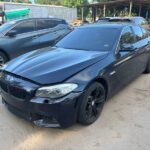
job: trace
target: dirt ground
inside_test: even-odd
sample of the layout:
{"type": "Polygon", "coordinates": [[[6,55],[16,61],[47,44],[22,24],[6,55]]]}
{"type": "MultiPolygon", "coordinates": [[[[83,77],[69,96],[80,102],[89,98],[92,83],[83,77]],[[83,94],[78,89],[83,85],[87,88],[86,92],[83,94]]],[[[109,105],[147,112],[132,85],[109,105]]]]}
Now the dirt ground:
{"type": "Polygon", "coordinates": [[[142,75],[130,84],[110,100],[106,104],[103,111],[101,116],[96,123],[92,125],[87,127],[79,125],[75,125],[67,129],[59,129],[41,128],[37,127],[26,121],[15,116],[9,112],[7,110],[1,103],[0,106],[0,150],[150,150],[150,75],[142,75]]]}

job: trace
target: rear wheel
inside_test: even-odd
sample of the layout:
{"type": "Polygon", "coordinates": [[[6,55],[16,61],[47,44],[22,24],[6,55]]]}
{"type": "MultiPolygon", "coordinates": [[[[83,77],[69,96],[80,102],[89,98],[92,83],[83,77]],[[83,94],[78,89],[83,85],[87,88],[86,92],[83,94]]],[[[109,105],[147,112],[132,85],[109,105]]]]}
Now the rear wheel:
{"type": "Polygon", "coordinates": [[[1,68],[3,64],[5,64],[8,60],[7,56],[2,52],[0,52],[0,66],[1,68]]]}
{"type": "Polygon", "coordinates": [[[103,85],[97,82],[95,82],[91,84],[88,88],[83,96],[83,100],[80,107],[78,115],[78,119],[79,123],[86,125],[92,124],[93,123],[97,120],[101,113],[105,102],[106,94],[105,87],[104,89],[103,85]]]}
{"type": "Polygon", "coordinates": [[[145,73],[150,73],[150,57],[146,68],[145,73]]]}

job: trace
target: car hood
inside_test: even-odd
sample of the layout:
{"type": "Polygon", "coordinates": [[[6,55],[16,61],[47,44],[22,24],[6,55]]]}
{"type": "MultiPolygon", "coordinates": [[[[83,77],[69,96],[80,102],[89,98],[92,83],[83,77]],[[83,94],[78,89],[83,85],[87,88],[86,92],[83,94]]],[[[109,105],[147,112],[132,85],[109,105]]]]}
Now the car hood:
{"type": "Polygon", "coordinates": [[[15,74],[41,84],[49,84],[58,83],[63,81],[82,70],[104,58],[107,54],[107,52],[88,51],[59,48],[52,48],[48,47],[50,48],[46,48],[34,51],[31,52],[23,55],[9,62],[6,66],[4,70],[11,73],[15,74]]]}

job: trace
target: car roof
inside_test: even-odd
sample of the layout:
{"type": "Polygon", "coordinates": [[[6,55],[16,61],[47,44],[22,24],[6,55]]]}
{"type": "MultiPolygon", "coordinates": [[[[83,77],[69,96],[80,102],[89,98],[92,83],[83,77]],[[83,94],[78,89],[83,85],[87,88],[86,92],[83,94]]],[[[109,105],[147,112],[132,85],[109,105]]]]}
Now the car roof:
{"type": "Polygon", "coordinates": [[[119,20],[120,19],[140,19],[144,17],[138,16],[129,17],[125,16],[126,17],[104,17],[101,19],[106,19],[104,18],[112,20],[114,19],[118,20],[117,19],[119,20]]]}
{"type": "Polygon", "coordinates": [[[135,18],[140,19],[144,17],[138,16],[134,16],[132,17],[123,17],[126,18],[130,19],[135,18]]]}
{"type": "Polygon", "coordinates": [[[136,24],[132,23],[125,23],[127,22],[123,23],[111,23],[107,22],[109,23],[105,22],[107,23],[98,23],[87,25],[85,25],[78,28],[116,28],[121,29],[127,26],[138,26],[136,24]]]}
{"type": "Polygon", "coordinates": [[[134,16],[130,17],[126,16],[122,17],[120,16],[117,16],[113,17],[103,17],[98,19],[124,19],[128,18],[126,19],[139,18],[144,18],[140,16],[134,16]]]}
{"type": "Polygon", "coordinates": [[[55,18],[50,18],[46,17],[48,18],[44,17],[46,18],[25,18],[21,19],[11,20],[10,22],[18,23],[19,22],[26,21],[35,20],[42,19],[55,20],[65,21],[65,19],[55,18]]]}
{"type": "Polygon", "coordinates": [[[99,18],[99,20],[104,19],[110,19],[112,17],[101,17],[103,18],[99,18]]]}

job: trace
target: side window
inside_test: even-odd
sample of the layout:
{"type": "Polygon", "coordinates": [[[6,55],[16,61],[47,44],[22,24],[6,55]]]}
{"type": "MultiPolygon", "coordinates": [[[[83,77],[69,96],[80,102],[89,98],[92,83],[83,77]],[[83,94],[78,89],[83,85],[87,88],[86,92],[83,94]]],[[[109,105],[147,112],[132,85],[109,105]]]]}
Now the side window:
{"type": "Polygon", "coordinates": [[[139,26],[135,26],[131,28],[133,29],[136,39],[136,43],[137,42],[143,39],[143,33],[140,27],[139,26]]]}
{"type": "Polygon", "coordinates": [[[59,23],[58,21],[54,20],[49,20],[48,23],[50,27],[51,25],[51,29],[52,28],[56,27],[59,23]]]}
{"type": "Polygon", "coordinates": [[[57,20],[56,18],[55,23],[57,25],[62,24],[66,24],[68,23],[64,20],[57,20]]]}
{"type": "Polygon", "coordinates": [[[69,24],[64,20],[60,21],[61,23],[62,24],[69,24]]]}
{"type": "Polygon", "coordinates": [[[120,46],[122,49],[123,44],[131,44],[135,42],[135,38],[133,33],[130,27],[125,27],[123,30],[120,41],[120,46]]]}
{"type": "Polygon", "coordinates": [[[149,37],[149,34],[147,30],[143,28],[141,28],[143,33],[143,39],[144,39],[149,37]]]}
{"type": "Polygon", "coordinates": [[[40,30],[52,28],[56,27],[58,23],[56,22],[58,21],[47,19],[48,20],[44,19],[40,19],[42,20],[37,20],[37,30],[40,30]]]}
{"type": "Polygon", "coordinates": [[[23,22],[15,26],[12,30],[16,31],[17,34],[20,34],[29,32],[33,32],[35,29],[35,21],[29,21],[27,22],[23,22]]]}
{"type": "Polygon", "coordinates": [[[41,30],[50,28],[48,24],[48,20],[40,19],[42,20],[37,20],[37,30],[41,30]]]}

